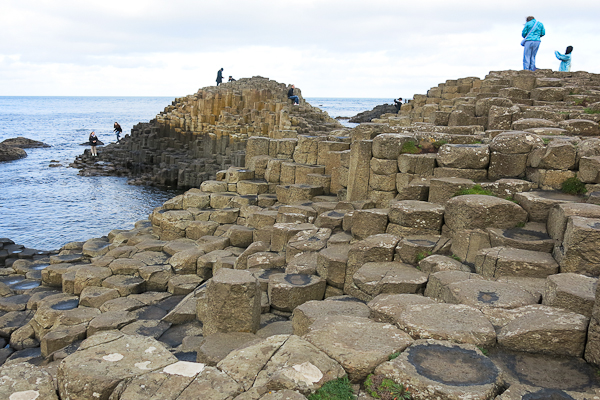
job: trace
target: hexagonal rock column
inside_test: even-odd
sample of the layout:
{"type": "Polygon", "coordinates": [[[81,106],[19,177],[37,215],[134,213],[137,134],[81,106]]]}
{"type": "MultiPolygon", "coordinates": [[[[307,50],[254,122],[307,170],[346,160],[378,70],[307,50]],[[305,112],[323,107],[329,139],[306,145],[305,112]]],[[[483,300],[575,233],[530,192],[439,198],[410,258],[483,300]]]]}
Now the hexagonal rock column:
{"type": "Polygon", "coordinates": [[[113,332],[108,332],[93,336],[82,343],[79,350],[65,358],[59,365],[57,376],[60,397],[72,399],[108,399],[116,385],[123,380],[157,370],[178,361],[161,343],[152,338],[141,336],[131,336],[113,332]]]}
{"type": "Polygon", "coordinates": [[[553,257],[548,253],[516,249],[508,247],[494,247],[492,248],[480,250],[476,256],[475,265],[476,272],[485,277],[513,276],[543,278],[557,273],[559,267],[553,257]]]}
{"type": "Polygon", "coordinates": [[[459,191],[463,189],[471,189],[475,184],[471,179],[455,178],[434,178],[430,180],[430,182],[428,202],[433,203],[445,204],[450,199],[459,191]]]}
{"type": "Polygon", "coordinates": [[[582,315],[557,308],[537,304],[522,307],[514,311],[513,319],[499,330],[497,339],[499,345],[511,350],[567,356],[574,356],[579,357],[583,356],[589,319],[582,315]]]}
{"type": "Polygon", "coordinates": [[[328,299],[321,301],[309,301],[295,308],[291,317],[294,335],[302,336],[307,333],[310,325],[318,319],[331,316],[344,315],[359,317],[368,318],[370,313],[369,308],[362,302],[354,298],[347,296],[340,296],[334,300],[328,299]]]}
{"type": "Polygon", "coordinates": [[[510,132],[502,133],[496,136],[490,144],[490,162],[488,170],[488,179],[495,180],[502,178],[507,178],[520,177],[524,176],[527,163],[528,156],[532,149],[540,147],[544,145],[540,137],[529,132],[511,131],[510,132]]]}
{"type": "Polygon", "coordinates": [[[570,273],[562,273],[547,277],[546,285],[542,304],[563,309],[590,317],[591,317],[595,299],[598,279],[578,274],[570,273]]]}
{"type": "Polygon", "coordinates": [[[303,337],[338,362],[346,371],[351,382],[359,382],[363,380],[379,365],[387,360],[390,354],[402,351],[412,343],[410,336],[404,332],[389,324],[375,322],[367,318],[340,315],[322,318],[317,320],[309,328],[309,332],[303,337]]]}
{"type": "Polygon", "coordinates": [[[458,343],[469,343],[479,346],[487,347],[494,346],[496,342],[496,333],[493,326],[486,316],[479,310],[470,306],[438,303],[433,304],[418,304],[407,306],[398,319],[398,327],[402,329],[415,339],[428,339],[447,340],[458,343]]]}
{"type": "Polygon", "coordinates": [[[551,253],[557,241],[551,238],[547,233],[543,224],[537,223],[528,223],[524,228],[518,227],[509,229],[489,228],[486,230],[489,235],[489,239],[491,247],[506,247],[531,251],[551,253]]]}
{"type": "Polygon", "coordinates": [[[478,144],[446,144],[441,146],[437,154],[437,162],[440,167],[444,167],[464,169],[483,169],[488,167],[490,154],[488,145],[478,144]]]}
{"type": "Polygon", "coordinates": [[[220,269],[209,283],[206,290],[207,313],[203,321],[204,325],[203,329],[205,336],[219,332],[250,332],[254,333],[259,329],[261,308],[260,303],[260,283],[250,272],[242,270],[220,269]]]}
{"type": "Polygon", "coordinates": [[[446,224],[452,231],[456,232],[467,229],[484,229],[489,227],[498,228],[514,228],[517,224],[526,222],[527,218],[527,212],[518,205],[510,201],[491,196],[481,195],[465,195],[452,198],[446,203],[445,214],[445,220],[446,224]]]}
{"type": "Polygon", "coordinates": [[[322,300],[325,294],[326,280],[314,275],[292,274],[274,274],[269,277],[268,294],[272,307],[278,310],[286,312],[291,312],[298,306],[310,300],[322,300]]]}
{"type": "Polygon", "coordinates": [[[277,335],[268,338],[259,343],[232,352],[218,364],[219,368],[228,375],[232,377],[245,388],[260,388],[297,390],[306,395],[311,392],[316,390],[328,381],[343,377],[347,374],[338,363],[309,342],[295,335],[277,335]]]}
{"type": "Polygon", "coordinates": [[[438,234],[441,229],[443,221],[444,209],[442,206],[422,201],[410,200],[391,202],[388,216],[390,223],[387,229],[389,233],[397,234],[397,236],[438,234]],[[399,226],[393,228],[393,224],[399,226]]]}
{"type": "Polygon", "coordinates": [[[375,368],[375,374],[380,374],[390,378],[399,384],[403,384],[411,392],[414,400],[437,399],[457,400],[461,399],[482,400],[493,399],[500,391],[504,384],[504,378],[501,370],[474,345],[468,344],[457,344],[445,341],[429,340],[417,340],[398,357],[375,368]]]}
{"type": "Polygon", "coordinates": [[[437,304],[433,299],[421,295],[409,294],[382,294],[377,296],[367,304],[370,310],[370,318],[378,322],[385,322],[395,324],[399,321],[401,315],[410,305],[437,304]]]}
{"type": "Polygon", "coordinates": [[[466,304],[481,309],[490,308],[501,308],[510,309],[539,303],[540,298],[540,294],[534,294],[520,286],[493,281],[483,281],[470,279],[448,284],[448,290],[444,293],[446,297],[442,299],[448,303],[459,304],[466,304]]]}
{"type": "Polygon", "coordinates": [[[556,246],[553,253],[554,257],[559,263],[561,272],[572,272],[596,276],[600,276],[600,248],[598,244],[600,240],[600,219],[579,217],[573,216],[568,219],[563,241],[561,246],[556,246]]]}
{"type": "Polygon", "coordinates": [[[396,294],[406,293],[413,294],[423,292],[428,279],[428,275],[409,265],[397,262],[374,262],[364,264],[354,275],[354,282],[359,289],[373,297],[383,293],[396,294]]]}
{"type": "Polygon", "coordinates": [[[530,221],[546,223],[551,209],[557,204],[573,202],[578,202],[581,200],[578,196],[552,191],[530,191],[532,192],[516,193],[514,196],[515,201],[517,201],[521,207],[527,211],[530,221]]]}

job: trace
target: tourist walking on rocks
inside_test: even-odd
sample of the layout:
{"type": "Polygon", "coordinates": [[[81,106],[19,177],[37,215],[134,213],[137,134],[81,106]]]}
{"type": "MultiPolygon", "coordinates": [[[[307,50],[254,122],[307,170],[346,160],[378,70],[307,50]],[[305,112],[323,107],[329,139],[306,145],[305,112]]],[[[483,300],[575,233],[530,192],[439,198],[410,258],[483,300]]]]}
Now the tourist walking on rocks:
{"type": "Polygon", "coordinates": [[[403,103],[403,99],[401,97],[396,100],[394,100],[394,106],[396,107],[397,113],[399,112],[403,103]]]}
{"type": "Polygon", "coordinates": [[[118,122],[115,122],[114,125],[114,132],[116,133],[117,143],[120,143],[120,134],[122,133],[122,129],[118,122]]]}
{"type": "Polygon", "coordinates": [[[526,23],[523,29],[522,34],[523,40],[520,45],[524,46],[523,67],[524,70],[536,71],[535,63],[536,59],[536,55],[540,45],[540,40],[545,34],[544,24],[536,20],[533,16],[526,17],[526,23]]]}
{"type": "Polygon", "coordinates": [[[291,85],[291,87],[288,92],[288,99],[289,99],[293,100],[294,104],[295,105],[299,105],[299,97],[296,95],[294,95],[294,90],[295,86],[293,85],[291,85]]]}
{"type": "Polygon", "coordinates": [[[97,156],[97,152],[96,147],[98,143],[98,138],[95,133],[96,132],[92,131],[89,136],[89,143],[91,147],[91,154],[94,158],[95,157],[97,156]]]}
{"type": "Polygon", "coordinates": [[[223,76],[222,73],[224,69],[222,68],[218,71],[216,81],[218,87],[222,82],[223,80],[223,76]]]}
{"type": "Polygon", "coordinates": [[[568,46],[564,55],[559,52],[560,51],[555,51],[555,55],[561,62],[559,67],[559,71],[563,71],[570,72],[571,70],[571,55],[573,48],[572,46],[568,46]]]}

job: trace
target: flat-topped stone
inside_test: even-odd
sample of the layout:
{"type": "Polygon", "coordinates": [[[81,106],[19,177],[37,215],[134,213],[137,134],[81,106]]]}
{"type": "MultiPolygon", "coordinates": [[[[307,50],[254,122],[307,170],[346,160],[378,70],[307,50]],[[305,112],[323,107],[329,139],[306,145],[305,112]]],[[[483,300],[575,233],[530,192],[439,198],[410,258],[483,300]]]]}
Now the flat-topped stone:
{"type": "Polygon", "coordinates": [[[546,222],[551,208],[556,205],[562,203],[579,202],[580,198],[576,196],[554,191],[533,191],[514,194],[514,198],[522,208],[526,210],[530,221],[539,222],[546,222]]]}
{"type": "Polygon", "coordinates": [[[445,293],[448,297],[444,299],[448,303],[469,305],[480,309],[489,307],[496,308],[505,308],[510,309],[538,303],[540,299],[538,295],[532,293],[526,290],[521,287],[500,282],[469,279],[448,284],[448,289],[445,293]]]}
{"type": "Polygon", "coordinates": [[[328,299],[324,301],[309,301],[296,307],[293,312],[291,318],[294,335],[302,336],[307,333],[311,324],[318,319],[330,316],[343,315],[347,315],[366,318],[370,313],[369,308],[362,302],[350,297],[341,297],[336,300],[328,299]]]}
{"type": "Polygon", "coordinates": [[[542,304],[560,308],[586,316],[588,318],[592,316],[592,310],[594,306],[598,279],[574,273],[561,273],[547,277],[545,290],[542,304]]]}
{"type": "Polygon", "coordinates": [[[517,227],[508,229],[490,228],[486,230],[489,234],[490,240],[491,247],[507,247],[538,252],[542,252],[551,253],[557,241],[548,235],[543,224],[531,222],[522,227],[517,227]]]}
{"type": "Polygon", "coordinates": [[[585,345],[585,341],[589,319],[585,316],[557,308],[540,305],[530,305],[515,310],[515,314],[510,322],[500,329],[498,336],[498,344],[512,350],[529,352],[582,357],[585,345]]]}
{"type": "Polygon", "coordinates": [[[309,328],[309,332],[303,337],[335,360],[344,368],[352,382],[359,382],[365,379],[377,366],[386,361],[391,354],[402,351],[412,343],[412,339],[404,332],[389,324],[376,322],[366,318],[342,315],[319,318],[309,328]]]}
{"type": "Polygon", "coordinates": [[[271,307],[281,311],[291,312],[298,306],[310,300],[319,300],[323,299],[326,285],[326,281],[320,277],[314,275],[294,274],[274,274],[269,277],[268,293],[271,303],[271,307]]]}
{"type": "Polygon", "coordinates": [[[407,264],[395,262],[377,262],[373,263],[365,263],[354,275],[354,282],[358,288],[373,297],[383,293],[391,293],[395,294],[406,293],[422,293],[424,289],[428,279],[426,274],[407,264]]]}
{"type": "Polygon", "coordinates": [[[451,230],[456,231],[467,229],[503,228],[514,228],[517,224],[526,222],[527,214],[525,210],[518,205],[510,201],[492,196],[480,195],[464,195],[455,197],[449,200],[446,205],[445,218],[445,223],[451,230]]]}
{"type": "Polygon", "coordinates": [[[552,255],[548,253],[517,249],[509,247],[492,247],[492,248],[480,250],[476,256],[475,265],[476,272],[487,278],[506,276],[517,276],[524,277],[543,278],[558,273],[559,267],[552,255]]]}
{"type": "Polygon", "coordinates": [[[596,245],[600,239],[600,219],[596,218],[588,218],[572,216],[568,220],[562,244],[561,246],[556,246],[553,253],[554,257],[560,265],[560,272],[568,272],[579,273],[594,276],[600,276],[600,248],[596,245]]]}
{"type": "Polygon", "coordinates": [[[464,305],[436,303],[437,304],[415,304],[407,306],[398,319],[398,326],[415,339],[429,339],[446,340],[458,343],[469,343],[484,347],[494,346],[496,342],[496,332],[487,317],[478,309],[464,305]]]}
{"type": "Polygon", "coordinates": [[[468,344],[457,344],[445,341],[427,340],[417,340],[406,350],[393,360],[382,364],[375,369],[375,374],[380,374],[390,378],[399,384],[403,384],[407,390],[413,394],[414,398],[425,399],[441,398],[439,399],[457,400],[466,398],[480,400],[491,399],[501,392],[504,382],[502,371],[474,345],[468,344]]]}

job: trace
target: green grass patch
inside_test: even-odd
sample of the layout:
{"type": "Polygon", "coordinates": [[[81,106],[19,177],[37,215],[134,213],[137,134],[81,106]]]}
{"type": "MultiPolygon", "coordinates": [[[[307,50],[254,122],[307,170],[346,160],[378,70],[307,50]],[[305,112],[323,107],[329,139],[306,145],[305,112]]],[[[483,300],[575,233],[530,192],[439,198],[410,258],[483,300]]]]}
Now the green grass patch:
{"type": "Polygon", "coordinates": [[[393,353],[388,356],[388,360],[390,361],[398,357],[401,353],[400,351],[393,353]]]}
{"type": "Polygon", "coordinates": [[[548,144],[551,142],[551,139],[546,138],[542,138],[543,143],[547,145],[548,144]]]}
{"type": "Polygon", "coordinates": [[[402,384],[397,384],[392,380],[381,375],[376,375],[370,374],[364,382],[365,391],[372,397],[376,399],[389,400],[411,400],[412,396],[410,392],[406,390],[402,384]]]}
{"type": "Polygon", "coordinates": [[[422,153],[420,149],[415,142],[409,141],[406,142],[402,144],[401,153],[416,154],[422,153]]]}
{"type": "Polygon", "coordinates": [[[356,400],[351,384],[346,376],[326,383],[319,389],[314,393],[309,395],[308,398],[310,400],[356,400]]]}
{"type": "Polygon", "coordinates": [[[589,114],[600,114],[600,110],[594,110],[590,108],[585,108],[584,111],[584,113],[589,114]]]}
{"type": "Polygon", "coordinates": [[[438,140],[440,141],[435,141],[432,143],[435,148],[438,149],[442,146],[449,143],[448,142],[447,140],[438,140]]]}
{"type": "Polygon", "coordinates": [[[581,105],[583,104],[585,100],[581,99],[575,99],[574,102],[576,105],[581,105]]]}
{"type": "MultiPolygon", "coordinates": [[[[430,251],[426,251],[428,252],[424,252],[418,253],[416,258],[417,262],[419,262],[421,261],[432,254],[430,251]]],[[[420,269],[419,267],[418,269],[420,269]]]]}
{"type": "Polygon", "coordinates": [[[479,350],[483,353],[483,355],[487,356],[489,352],[488,350],[482,347],[478,346],[477,346],[479,350]]]}
{"type": "Polygon", "coordinates": [[[525,227],[526,223],[527,222],[520,222],[518,223],[517,223],[516,227],[521,228],[525,227]]]}
{"type": "Polygon", "coordinates": [[[459,256],[452,254],[454,255],[449,256],[452,258],[457,261],[462,262],[462,261],[459,256]]]}
{"type": "Polygon", "coordinates": [[[456,192],[454,196],[469,195],[484,195],[495,196],[494,193],[488,190],[483,188],[481,185],[477,184],[471,188],[467,189],[463,189],[456,192]]]}
{"type": "Polygon", "coordinates": [[[587,190],[584,183],[580,181],[577,177],[571,177],[563,182],[561,188],[562,192],[564,193],[576,195],[585,194],[587,190]]]}

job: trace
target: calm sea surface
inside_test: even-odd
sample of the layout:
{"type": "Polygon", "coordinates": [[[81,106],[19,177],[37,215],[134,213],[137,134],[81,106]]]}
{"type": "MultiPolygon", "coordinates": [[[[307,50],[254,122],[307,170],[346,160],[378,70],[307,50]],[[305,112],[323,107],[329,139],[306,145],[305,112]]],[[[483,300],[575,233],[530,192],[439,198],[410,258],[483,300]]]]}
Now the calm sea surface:
{"type": "MultiPolygon", "coordinates": [[[[30,248],[49,250],[58,249],[67,242],[84,240],[105,235],[112,229],[131,229],[136,221],[147,218],[152,209],[178,193],[177,191],[128,185],[125,178],[109,177],[82,177],[77,175],[78,170],[66,167],[87,147],[80,145],[87,142],[89,133],[94,129],[102,142],[109,143],[117,140],[111,129],[115,120],[120,123],[125,134],[129,132],[135,123],[149,121],[171,103],[174,97],[0,97],[0,142],[6,139],[21,136],[44,142],[52,148],[26,149],[28,157],[15,161],[0,163],[0,237],[7,237],[30,248]],[[49,168],[51,161],[58,161],[63,167],[49,168]]],[[[328,112],[330,116],[349,117],[386,102],[391,103],[391,99],[308,98],[309,103],[328,112]]],[[[356,125],[340,121],[349,126],[356,125]]]]}

